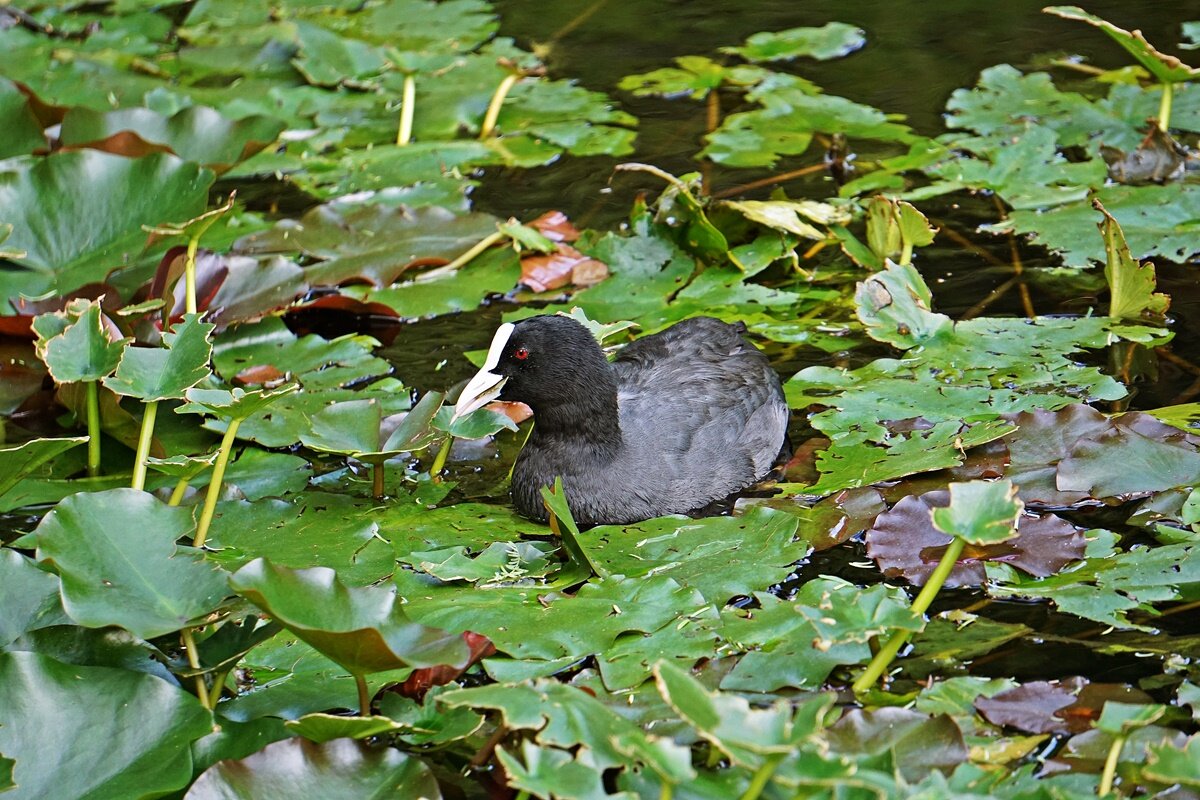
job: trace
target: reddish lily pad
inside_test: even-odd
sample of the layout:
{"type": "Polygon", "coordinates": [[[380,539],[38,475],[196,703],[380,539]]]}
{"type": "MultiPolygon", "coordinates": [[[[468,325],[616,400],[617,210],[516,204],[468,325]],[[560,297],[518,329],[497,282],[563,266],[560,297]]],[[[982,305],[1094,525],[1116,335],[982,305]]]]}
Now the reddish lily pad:
{"type": "MultiPolygon", "coordinates": [[[[985,563],[989,561],[1009,564],[1037,577],[1054,574],[1068,564],[1083,557],[1086,543],[1081,531],[1057,516],[1024,514],[1017,519],[1017,536],[1001,543],[981,546],[969,545],[945,582],[948,587],[980,585],[986,580],[985,563]]],[[[874,527],[865,534],[869,553],[888,577],[902,576],[916,585],[924,585],[952,538],[934,528],[930,513],[949,504],[949,492],[939,490],[922,495],[906,497],[875,520],[874,527]]]]}

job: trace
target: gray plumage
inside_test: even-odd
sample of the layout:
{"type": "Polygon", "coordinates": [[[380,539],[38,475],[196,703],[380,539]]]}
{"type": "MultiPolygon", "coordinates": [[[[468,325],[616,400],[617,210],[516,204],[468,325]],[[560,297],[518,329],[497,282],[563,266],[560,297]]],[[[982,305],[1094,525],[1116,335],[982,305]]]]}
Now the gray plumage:
{"type": "Polygon", "coordinates": [[[511,493],[519,514],[536,519],[547,519],[539,490],[561,475],[572,514],[580,524],[628,523],[666,514],[690,512],[747,487],[766,476],[785,443],[788,411],[779,380],[765,356],[743,337],[744,325],[731,325],[709,317],[692,318],[627,345],[610,365],[588,330],[563,316],[540,316],[517,322],[495,371],[508,379],[499,397],[528,403],[534,413],[534,429],[514,468],[511,493]]]}

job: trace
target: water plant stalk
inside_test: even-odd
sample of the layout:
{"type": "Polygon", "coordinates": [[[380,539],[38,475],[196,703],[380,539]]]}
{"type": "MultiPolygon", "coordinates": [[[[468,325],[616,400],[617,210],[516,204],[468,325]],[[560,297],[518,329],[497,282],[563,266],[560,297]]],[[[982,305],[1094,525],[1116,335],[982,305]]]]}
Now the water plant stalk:
{"type": "Polygon", "coordinates": [[[383,460],[372,462],[373,472],[373,499],[377,501],[382,501],[385,496],[385,465],[383,460]]]}
{"type": "Polygon", "coordinates": [[[415,93],[415,75],[406,73],[403,84],[401,113],[396,143],[399,146],[407,145],[411,140],[414,115],[415,93]]]}
{"type": "Polygon", "coordinates": [[[197,531],[192,545],[198,548],[204,546],[214,513],[216,504],[221,492],[224,474],[226,469],[234,441],[241,419],[233,418],[229,422],[227,430],[222,440],[206,495],[205,502],[197,527],[197,531]]]}
{"type": "MultiPolygon", "coordinates": [[[[912,604],[911,609],[915,614],[924,614],[928,609],[955,565],[965,546],[966,541],[955,536],[949,544],[941,559],[919,594],[912,604]]],[[[894,633],[875,655],[865,670],[851,687],[855,693],[861,693],[872,687],[888,668],[898,652],[908,640],[911,635],[911,631],[901,630],[894,633]]]]}
{"type": "Polygon", "coordinates": [[[767,756],[760,767],[756,770],[748,786],[741,796],[739,800],[757,800],[784,758],[784,754],[775,753],[767,756]]]}
{"type": "MultiPolygon", "coordinates": [[[[184,628],[181,632],[181,638],[184,645],[189,665],[194,670],[200,669],[200,663],[197,648],[194,639],[192,628],[184,628]]],[[[207,687],[203,675],[195,675],[195,685],[197,697],[206,708],[209,704],[209,699],[207,687]]]]}
{"type": "Polygon", "coordinates": [[[448,434],[439,449],[430,468],[430,474],[431,480],[435,483],[441,483],[441,475],[451,449],[454,437],[448,434]]]}
{"type": "Polygon", "coordinates": [[[479,139],[484,140],[492,136],[503,103],[508,93],[521,77],[520,73],[514,72],[505,76],[497,88],[490,101],[481,127],[479,139]]]}
{"type": "Polygon", "coordinates": [[[355,672],[354,677],[356,684],[358,696],[360,713],[361,716],[370,716],[370,697],[365,675],[356,673],[355,672]]]}
{"type": "Polygon", "coordinates": [[[168,506],[178,506],[182,499],[190,483],[187,478],[180,478],[172,492],[168,500],[168,506]]]}
{"type": "Polygon", "coordinates": [[[1165,82],[1161,84],[1162,86],[1162,95],[1157,122],[1159,129],[1165,133],[1168,129],[1172,112],[1173,96],[1173,90],[1174,84],[1170,82],[1165,82]]]}
{"type": "Polygon", "coordinates": [[[417,282],[422,282],[442,277],[444,275],[453,273],[492,246],[505,238],[506,234],[498,231],[483,238],[468,250],[449,263],[422,273],[413,280],[417,282]]]}
{"type": "Polygon", "coordinates": [[[1100,797],[1107,796],[1112,790],[1120,754],[1126,741],[1127,737],[1123,735],[1114,737],[1105,761],[1097,792],[1100,797]]]}
{"type": "Polygon", "coordinates": [[[222,694],[224,684],[230,670],[226,670],[214,673],[212,687],[209,693],[209,699],[208,708],[213,711],[216,709],[222,694]]]}
{"type": "Polygon", "coordinates": [[[138,490],[144,490],[147,471],[146,461],[148,457],[152,440],[158,405],[158,401],[151,401],[144,404],[143,415],[133,468],[131,487],[138,490]]]}
{"type": "Polygon", "coordinates": [[[94,477],[100,475],[101,446],[100,433],[99,387],[98,381],[86,381],[85,386],[87,423],[88,438],[87,471],[88,477],[94,477]]]}
{"type": "Polygon", "coordinates": [[[199,242],[199,235],[189,238],[185,260],[185,307],[186,313],[193,314],[197,313],[196,280],[196,258],[199,242]]]}

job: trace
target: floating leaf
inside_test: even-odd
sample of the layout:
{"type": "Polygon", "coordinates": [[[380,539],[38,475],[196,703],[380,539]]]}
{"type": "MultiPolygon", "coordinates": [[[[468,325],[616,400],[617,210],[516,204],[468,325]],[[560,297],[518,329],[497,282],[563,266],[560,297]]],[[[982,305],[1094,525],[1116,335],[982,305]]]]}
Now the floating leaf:
{"type": "Polygon", "coordinates": [[[1149,746],[1147,762],[1142,769],[1142,774],[1148,779],[1169,785],[1179,785],[1193,789],[1200,788],[1200,746],[1200,738],[1192,736],[1182,748],[1174,745],[1170,741],[1149,746]]]}
{"type": "Polygon", "coordinates": [[[346,716],[323,713],[314,713],[286,722],[285,727],[294,734],[307,740],[318,744],[342,738],[362,739],[403,730],[406,726],[382,716],[346,716]]]}
{"type": "Polygon", "coordinates": [[[704,56],[680,56],[675,59],[676,67],[668,67],[641,74],[626,76],[617,84],[619,89],[629,91],[638,96],[656,95],[669,96],[688,95],[694,99],[701,100],[710,92],[724,85],[739,87],[751,86],[764,78],[769,73],[761,68],[742,65],[724,66],[704,56]]]}
{"type": "MultiPolygon", "coordinates": [[[[61,138],[64,145],[110,150],[105,141],[123,132],[134,134],[141,142],[165,145],[172,152],[187,161],[198,163],[220,174],[272,144],[286,125],[280,121],[259,114],[231,121],[212,108],[193,104],[168,117],[145,108],[128,108],[105,112],[98,112],[85,108],[72,108],[63,119],[61,138]]],[[[123,155],[142,155],[143,152],[116,151],[123,155]]]]}
{"type": "MultiPolygon", "coordinates": [[[[1084,555],[1084,536],[1073,525],[1054,515],[1020,515],[1000,510],[995,532],[1001,541],[980,542],[966,548],[947,579],[946,586],[979,585],[985,581],[985,563],[990,562],[1007,563],[1037,577],[1053,574],[1084,555]],[[1016,538],[1008,538],[1015,529],[1016,538]]],[[[886,575],[904,577],[916,585],[924,585],[952,539],[937,529],[931,515],[950,504],[950,492],[940,490],[917,496],[911,495],[902,499],[889,511],[880,515],[866,535],[869,555],[875,559],[886,575]]],[[[1006,482],[997,482],[991,485],[1004,486],[1006,482]]]]}
{"type": "Polygon", "coordinates": [[[861,48],[865,43],[865,33],[857,27],[839,22],[832,22],[820,27],[799,27],[777,32],[756,33],[747,39],[745,45],[738,47],[723,47],[720,51],[737,55],[754,62],[790,60],[799,57],[808,57],[820,60],[827,60],[845,56],[861,48]]]}
{"type": "Polygon", "coordinates": [[[442,797],[437,781],[423,761],[393,748],[369,746],[349,739],[338,739],[317,745],[303,739],[293,738],[270,744],[258,752],[237,761],[221,761],[204,772],[188,790],[185,800],[262,800],[281,796],[301,785],[306,793],[329,800],[359,800],[363,797],[393,795],[438,800],[442,797]]]}
{"type": "Polygon", "coordinates": [[[100,282],[115,268],[149,263],[142,253],[146,238],[141,226],[173,219],[191,217],[203,210],[213,175],[195,164],[161,153],[134,160],[89,150],[56,153],[45,158],[7,159],[0,168],[0,221],[14,225],[14,231],[5,246],[27,252],[15,262],[29,271],[8,275],[0,288],[0,296],[12,298],[19,291],[31,297],[49,291],[64,294],[89,283],[100,282]],[[89,189],[85,192],[75,190],[83,185],[89,189]]]}
{"type": "Polygon", "coordinates": [[[88,627],[119,625],[146,639],[178,630],[215,609],[228,594],[225,576],[193,552],[178,550],[175,541],[195,528],[189,510],[165,505],[151,495],[132,489],[113,489],[108,491],[75,494],[59,503],[37,527],[38,560],[53,565],[61,576],[64,608],[74,621],[88,627]]]}
{"type": "Polygon", "coordinates": [[[736,763],[751,768],[759,768],[767,757],[791,752],[804,740],[820,731],[825,713],[832,707],[833,695],[818,695],[799,704],[794,712],[789,703],[781,700],[766,708],[755,709],[741,696],[709,691],[686,672],[668,663],[660,663],[655,670],[656,683],[665,701],[705,738],[736,763]]]}
{"type": "Polygon", "coordinates": [[[260,557],[243,567],[229,579],[234,590],[251,600],[299,637],[354,674],[362,674],[410,666],[435,666],[441,664],[461,664],[468,656],[460,635],[412,623],[403,611],[395,593],[384,588],[353,588],[345,586],[332,569],[320,567],[304,570],[294,570],[273,565],[260,557]]]}
{"type": "Polygon", "coordinates": [[[319,260],[317,264],[307,267],[303,276],[310,285],[335,285],[352,281],[365,281],[380,287],[391,285],[411,264],[450,261],[496,230],[496,218],[478,213],[457,215],[438,207],[419,208],[335,202],[313,208],[298,220],[283,220],[270,230],[238,241],[238,249],[253,253],[299,252],[319,260]]]}
{"type": "Polygon", "coordinates": [[[213,730],[212,716],[194,697],[161,678],[122,669],[69,665],[45,656],[24,652],[0,653],[0,751],[15,761],[12,780],[18,785],[16,798],[161,796],[184,789],[192,777],[191,743],[213,730]],[[61,746],[45,747],[46,737],[53,735],[61,746]],[[80,758],[86,759],[87,769],[73,768],[80,758]]]}

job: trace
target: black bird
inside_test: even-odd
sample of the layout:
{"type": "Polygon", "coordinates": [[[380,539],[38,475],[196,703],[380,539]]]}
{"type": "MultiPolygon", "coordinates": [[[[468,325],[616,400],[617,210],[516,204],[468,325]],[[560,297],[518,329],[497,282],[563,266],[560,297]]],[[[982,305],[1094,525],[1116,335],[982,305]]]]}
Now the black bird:
{"type": "Polygon", "coordinates": [[[495,399],[522,401],[532,408],[535,424],[530,439],[518,457],[512,477],[512,497],[518,513],[540,521],[548,518],[539,490],[561,476],[571,512],[579,524],[630,523],[658,516],[696,510],[749,486],[766,476],[785,445],[788,411],[779,379],[763,353],[743,337],[745,326],[706,317],[692,318],[629,344],[610,363],[586,327],[568,317],[546,315],[499,326],[482,368],[463,389],[454,412],[457,419],[495,399]]]}

